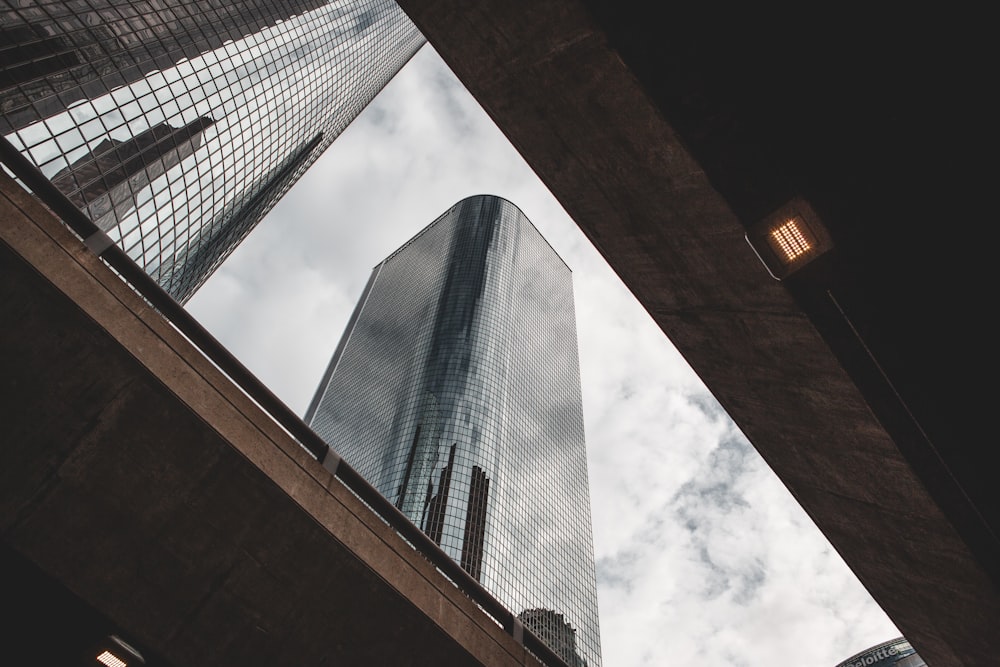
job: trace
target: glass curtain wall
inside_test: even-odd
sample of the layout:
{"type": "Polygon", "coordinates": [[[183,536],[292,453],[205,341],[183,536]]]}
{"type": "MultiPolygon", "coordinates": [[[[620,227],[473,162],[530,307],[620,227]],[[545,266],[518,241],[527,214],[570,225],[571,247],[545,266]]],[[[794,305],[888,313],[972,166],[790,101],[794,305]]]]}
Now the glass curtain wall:
{"type": "Polygon", "coordinates": [[[851,657],[837,665],[837,667],[927,667],[927,663],[917,654],[910,643],[903,638],[900,637],[875,646],[851,657]]]}
{"type": "Polygon", "coordinates": [[[236,3],[225,0],[45,0],[36,1],[0,0],[0,132],[176,299],[183,303],[418,49],[425,40],[392,0],[251,0],[236,3]]]}
{"type": "Polygon", "coordinates": [[[538,636],[571,665],[601,665],[591,518],[571,271],[517,207],[498,197],[478,196],[461,201],[375,268],[305,418],[316,432],[538,636]]]}

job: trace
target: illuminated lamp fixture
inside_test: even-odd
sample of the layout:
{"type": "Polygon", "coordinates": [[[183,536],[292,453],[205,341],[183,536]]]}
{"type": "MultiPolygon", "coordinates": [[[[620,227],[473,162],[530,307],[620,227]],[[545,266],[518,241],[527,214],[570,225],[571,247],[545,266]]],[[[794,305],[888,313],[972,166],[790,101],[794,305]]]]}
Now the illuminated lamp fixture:
{"type": "Polygon", "coordinates": [[[778,280],[782,280],[834,247],[832,239],[816,213],[805,200],[797,197],[751,227],[746,234],[747,241],[772,276],[778,280]]]}
{"type": "Polygon", "coordinates": [[[110,635],[95,649],[95,665],[101,665],[105,667],[134,667],[138,665],[144,665],[145,661],[139,651],[115,635],[110,635]]]}

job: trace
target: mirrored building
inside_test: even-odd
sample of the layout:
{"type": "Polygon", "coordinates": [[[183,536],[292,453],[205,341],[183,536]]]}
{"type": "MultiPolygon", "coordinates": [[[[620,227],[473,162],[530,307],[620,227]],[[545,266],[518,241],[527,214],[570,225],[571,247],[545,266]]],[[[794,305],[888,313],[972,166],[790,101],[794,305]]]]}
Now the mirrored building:
{"type": "Polygon", "coordinates": [[[0,0],[0,132],[67,196],[182,304],[420,47],[425,40],[393,0],[204,0],[196,3],[183,0],[43,0],[31,3],[0,0]]]}
{"type": "Polygon", "coordinates": [[[918,655],[909,642],[900,637],[875,646],[855,655],[840,663],[835,667],[927,667],[927,663],[918,655]]]}
{"type": "Polygon", "coordinates": [[[601,665],[590,506],[571,271],[517,207],[495,196],[474,196],[461,201],[375,267],[307,413],[306,421],[346,460],[570,665],[601,665]]]}

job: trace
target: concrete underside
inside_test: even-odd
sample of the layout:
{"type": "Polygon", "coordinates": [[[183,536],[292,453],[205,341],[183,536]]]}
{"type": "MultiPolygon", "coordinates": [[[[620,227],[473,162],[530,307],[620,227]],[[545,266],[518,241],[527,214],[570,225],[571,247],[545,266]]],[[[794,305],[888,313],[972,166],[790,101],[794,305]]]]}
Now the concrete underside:
{"type": "Polygon", "coordinates": [[[297,444],[31,197],[0,173],[0,369],[0,414],[4,426],[0,458],[0,515],[4,656],[12,664],[83,664],[80,657],[99,638],[116,631],[140,648],[151,667],[158,665],[537,665],[531,656],[297,444]]]}
{"type": "Polygon", "coordinates": [[[989,302],[975,232],[996,216],[981,164],[994,158],[986,138],[995,119],[984,91],[995,77],[977,28],[986,18],[867,9],[862,17],[842,8],[772,16],[754,3],[738,14],[733,7],[663,8],[662,3],[490,0],[471,4],[450,0],[403,0],[399,3],[628,286],[890,617],[932,667],[996,664],[995,630],[1000,628],[998,498],[989,443],[996,440],[983,395],[982,358],[993,342],[979,339],[989,302]],[[795,196],[806,197],[830,229],[837,247],[822,262],[781,283],[768,276],[743,237],[748,227],[795,196]]]}

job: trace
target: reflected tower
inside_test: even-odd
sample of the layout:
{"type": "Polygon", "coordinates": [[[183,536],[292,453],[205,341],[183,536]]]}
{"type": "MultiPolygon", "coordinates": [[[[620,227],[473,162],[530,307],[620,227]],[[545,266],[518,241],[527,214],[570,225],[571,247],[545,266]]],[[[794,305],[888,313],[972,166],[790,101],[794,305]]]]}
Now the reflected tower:
{"type": "Polygon", "coordinates": [[[199,118],[181,128],[172,128],[164,122],[125,141],[104,139],[101,144],[56,174],[51,180],[61,191],[71,193],[70,198],[93,222],[106,231],[135,206],[135,192],[145,187],[195,152],[200,145],[201,133],[214,123],[210,118],[199,118]]]}
{"type": "Polygon", "coordinates": [[[571,271],[518,208],[504,199],[482,195],[458,203],[375,267],[305,417],[314,430],[429,536],[571,665],[601,665],[590,507],[571,271]],[[551,617],[559,623],[535,623],[551,617]]]}

